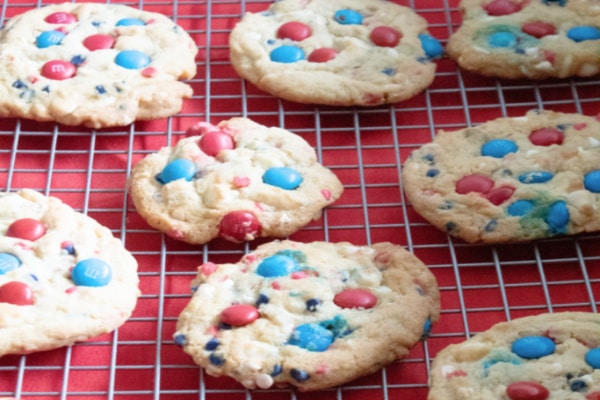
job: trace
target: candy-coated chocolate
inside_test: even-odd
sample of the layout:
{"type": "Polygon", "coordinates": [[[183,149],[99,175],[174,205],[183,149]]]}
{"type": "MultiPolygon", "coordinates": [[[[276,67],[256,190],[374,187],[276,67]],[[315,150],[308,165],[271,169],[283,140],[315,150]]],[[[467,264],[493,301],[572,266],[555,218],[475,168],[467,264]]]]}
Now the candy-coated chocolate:
{"type": "Polygon", "coordinates": [[[238,327],[243,326],[250,324],[260,317],[258,310],[254,306],[246,304],[237,304],[229,307],[223,310],[220,316],[220,320],[221,322],[229,325],[238,327]]]}
{"type": "Polygon", "coordinates": [[[345,25],[358,25],[362,24],[363,20],[363,15],[358,12],[354,10],[348,9],[343,9],[337,11],[334,15],[334,19],[339,23],[345,25]]]}
{"type": "Polygon", "coordinates": [[[208,155],[213,157],[223,150],[230,149],[234,149],[234,142],[231,136],[225,132],[219,131],[214,131],[212,132],[208,132],[202,135],[199,141],[199,146],[202,151],[208,155]]]}
{"type": "Polygon", "coordinates": [[[522,174],[518,176],[518,179],[521,183],[528,184],[542,183],[550,181],[554,176],[554,174],[548,171],[531,171],[522,174]]]}
{"type": "Polygon", "coordinates": [[[593,26],[576,26],[568,30],[566,34],[568,38],[576,42],[580,42],[590,40],[596,40],[600,39],[600,28],[593,26]]]}
{"type": "Polygon", "coordinates": [[[278,187],[282,189],[289,190],[293,190],[299,187],[303,180],[303,179],[299,172],[292,168],[286,167],[275,167],[267,169],[263,175],[263,182],[270,185],[278,187]]]}
{"type": "Polygon", "coordinates": [[[510,400],[544,400],[548,398],[550,394],[548,389],[536,382],[528,381],[521,381],[515,382],[507,386],[506,390],[506,394],[510,400]]]}
{"type": "Polygon", "coordinates": [[[508,186],[500,186],[502,187],[495,188],[484,194],[484,197],[490,201],[493,205],[499,205],[503,203],[509,199],[513,195],[515,188],[508,186]]]}
{"type": "Polygon", "coordinates": [[[554,128],[542,128],[531,132],[529,136],[529,139],[532,144],[540,146],[549,146],[554,144],[559,145],[563,143],[564,138],[564,134],[561,130],[554,128]]]}
{"type": "Polygon", "coordinates": [[[41,33],[36,39],[36,46],[39,48],[45,48],[61,44],[62,40],[66,37],[66,34],[62,32],[54,30],[46,31],[41,33]]]}
{"type": "Polygon", "coordinates": [[[261,227],[257,217],[251,212],[242,210],[240,211],[234,211],[226,214],[220,222],[219,227],[219,235],[228,240],[236,242],[241,242],[247,240],[251,240],[260,235],[261,227]]]}
{"type": "Polygon", "coordinates": [[[494,184],[493,180],[487,176],[478,174],[474,174],[472,175],[468,175],[461,178],[457,181],[455,188],[456,192],[460,194],[466,194],[472,192],[483,193],[487,193],[493,188],[494,184]]]}
{"type": "Polygon", "coordinates": [[[545,36],[556,34],[556,30],[555,26],[549,23],[541,21],[533,21],[523,25],[521,29],[524,33],[539,39],[545,36]]]}
{"type": "Polygon", "coordinates": [[[511,348],[512,352],[520,357],[528,359],[534,359],[549,355],[554,353],[556,346],[552,340],[544,336],[525,336],[513,342],[511,348]]]}
{"type": "Polygon", "coordinates": [[[508,139],[492,139],[487,142],[482,146],[481,151],[482,156],[489,156],[497,158],[502,158],[508,154],[517,152],[518,148],[517,144],[513,141],[508,139]]]}
{"type": "Polygon", "coordinates": [[[597,392],[587,393],[585,399],[588,400],[600,400],[600,391],[595,391],[597,392]]]}
{"type": "Polygon", "coordinates": [[[120,66],[127,69],[139,69],[143,68],[147,66],[152,62],[149,56],[142,52],[137,50],[124,50],[119,52],[115,58],[115,63],[120,66]]]}
{"type": "Polygon", "coordinates": [[[492,48],[515,48],[518,42],[518,37],[514,33],[505,31],[500,31],[491,34],[488,38],[487,43],[492,48]]]}
{"type": "Polygon", "coordinates": [[[167,164],[163,169],[159,175],[158,179],[161,183],[166,184],[176,180],[183,179],[190,182],[197,172],[195,164],[191,160],[187,159],[175,159],[167,164]]]}
{"type": "Polygon", "coordinates": [[[0,286],[0,303],[7,303],[20,306],[32,305],[34,302],[34,294],[31,288],[26,283],[18,281],[12,281],[0,286]]]}
{"type": "Polygon", "coordinates": [[[288,344],[300,347],[309,351],[320,352],[327,350],[334,340],[333,333],[329,330],[316,323],[305,323],[297,326],[292,333],[288,341],[288,344]]]}
{"type": "Polygon", "coordinates": [[[276,254],[271,256],[270,256],[261,261],[257,268],[256,273],[261,276],[269,278],[276,277],[281,277],[290,275],[297,268],[297,264],[295,260],[289,256],[276,254]]]}
{"type": "Polygon", "coordinates": [[[14,255],[9,253],[4,253],[0,253],[0,276],[7,273],[20,267],[21,263],[20,259],[14,255]]]}
{"type": "Polygon", "coordinates": [[[216,338],[211,338],[206,344],[204,348],[204,349],[208,351],[212,351],[216,349],[220,344],[220,341],[216,338]]]}
{"type": "Polygon", "coordinates": [[[123,18],[116,23],[116,26],[143,26],[147,24],[144,21],[137,18],[123,18]]]}
{"type": "Polygon", "coordinates": [[[371,41],[376,45],[382,47],[394,47],[398,45],[402,36],[401,32],[391,27],[387,26],[378,26],[371,31],[370,36],[371,41]]]}
{"type": "Polygon", "coordinates": [[[311,28],[308,25],[298,21],[292,21],[282,24],[277,32],[277,37],[281,39],[290,39],[296,41],[300,41],[305,39],[311,36],[312,32],[311,28]]]}
{"type": "Polygon", "coordinates": [[[430,59],[435,59],[440,57],[444,54],[444,49],[441,43],[437,39],[432,36],[428,34],[419,34],[418,36],[420,40],[423,49],[426,55],[430,59]]]}
{"type": "Polygon", "coordinates": [[[320,307],[322,303],[322,301],[318,299],[314,298],[307,300],[305,304],[306,304],[306,310],[310,312],[317,312],[320,307]]]}
{"type": "Polygon", "coordinates": [[[306,371],[294,368],[293,367],[290,371],[290,376],[291,374],[292,378],[298,382],[304,382],[311,378],[310,377],[310,376],[306,371]]]}
{"type": "Polygon", "coordinates": [[[548,214],[546,218],[546,222],[551,228],[553,232],[559,233],[563,231],[565,227],[570,221],[570,214],[567,207],[566,203],[563,201],[556,201],[549,207],[548,214]]]}
{"type": "Polygon", "coordinates": [[[600,369],[600,346],[595,348],[587,351],[585,355],[585,360],[587,364],[596,369],[600,369]]]}
{"type": "Polygon", "coordinates": [[[311,62],[320,63],[329,61],[333,59],[338,56],[338,51],[332,48],[318,48],[311,52],[308,57],[308,61],[311,62]]]}
{"type": "Polygon", "coordinates": [[[76,16],[70,13],[66,12],[56,12],[51,14],[50,14],[43,20],[46,22],[53,24],[71,24],[76,22],[77,20],[76,16]]]}
{"type": "Polygon", "coordinates": [[[72,280],[77,286],[100,287],[108,285],[112,278],[112,269],[105,261],[95,258],[89,258],[80,261],[76,264],[71,273],[72,280]]]}
{"type": "Polygon", "coordinates": [[[333,300],[335,304],[342,308],[349,308],[368,309],[374,307],[377,303],[377,296],[373,294],[370,290],[366,289],[356,288],[350,288],[344,290],[340,292],[335,295],[333,300]]]}
{"type": "Polygon", "coordinates": [[[521,10],[521,5],[514,2],[510,0],[494,0],[484,6],[484,10],[489,14],[487,15],[496,16],[500,16],[512,14],[517,12],[521,10]]]}
{"type": "Polygon", "coordinates": [[[304,51],[300,48],[296,46],[290,45],[283,45],[278,47],[271,51],[270,56],[271,61],[275,62],[284,63],[292,63],[300,61],[305,59],[305,55],[304,51]]]}
{"type": "Polygon", "coordinates": [[[584,187],[591,192],[596,193],[600,193],[600,170],[594,170],[584,175],[584,187]]]}
{"type": "Polygon", "coordinates": [[[32,218],[23,218],[14,221],[10,224],[6,232],[6,236],[11,237],[32,241],[36,240],[43,236],[46,232],[46,228],[41,222],[36,219],[32,218]]]}
{"type": "Polygon", "coordinates": [[[116,40],[113,36],[106,34],[94,34],[87,37],[83,40],[83,44],[88,50],[92,51],[96,50],[109,49],[113,47],[116,40]]]}
{"type": "Polygon", "coordinates": [[[41,75],[49,79],[56,80],[63,80],[71,78],[75,75],[77,70],[75,65],[70,62],[59,60],[53,60],[47,62],[42,66],[41,71],[41,75]]]}

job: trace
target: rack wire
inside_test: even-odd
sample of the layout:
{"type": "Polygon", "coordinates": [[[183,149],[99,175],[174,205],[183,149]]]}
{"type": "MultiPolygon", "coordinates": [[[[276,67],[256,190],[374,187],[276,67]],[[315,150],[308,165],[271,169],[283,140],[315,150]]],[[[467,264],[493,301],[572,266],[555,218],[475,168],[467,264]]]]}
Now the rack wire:
{"type": "MultiPolygon", "coordinates": [[[[459,342],[497,322],[537,313],[572,310],[597,312],[600,296],[600,233],[520,244],[490,246],[464,244],[433,228],[416,213],[403,195],[400,168],[411,151],[432,139],[438,129],[458,129],[503,116],[520,116],[532,108],[597,115],[600,111],[600,78],[540,81],[500,81],[464,73],[450,60],[440,59],[434,84],[419,96],[400,104],[370,108],[344,108],[322,107],[285,102],[257,90],[237,77],[228,60],[228,33],[244,12],[266,9],[268,1],[199,0],[114,1],[168,15],[189,32],[198,45],[198,74],[191,82],[195,92],[180,114],[168,119],[134,124],[128,127],[98,131],[13,119],[0,120],[0,185],[7,191],[28,187],[59,198],[112,229],[139,261],[142,294],[132,318],[117,331],[70,347],[35,354],[7,356],[0,358],[0,395],[28,399],[247,399],[426,399],[430,361],[446,345],[459,342]],[[238,245],[216,240],[203,246],[190,246],[173,240],[150,228],[137,214],[128,197],[127,179],[133,165],[147,154],[176,142],[190,125],[201,119],[215,123],[235,116],[246,116],[264,125],[281,126],[302,136],[315,147],[321,162],[338,174],[346,189],[341,199],[325,211],[323,218],[290,237],[298,241],[348,241],[363,245],[387,240],[404,246],[424,261],[436,275],[442,294],[442,315],[429,340],[416,346],[406,359],[396,362],[379,372],[334,389],[308,394],[286,389],[247,391],[231,379],[206,376],[171,340],[177,317],[190,297],[189,284],[198,265],[205,261],[234,262],[261,242],[238,245]]],[[[461,22],[457,0],[397,1],[412,8],[429,20],[431,33],[444,42],[461,22]]],[[[3,21],[21,12],[50,3],[4,0],[0,12],[3,21]]]]}

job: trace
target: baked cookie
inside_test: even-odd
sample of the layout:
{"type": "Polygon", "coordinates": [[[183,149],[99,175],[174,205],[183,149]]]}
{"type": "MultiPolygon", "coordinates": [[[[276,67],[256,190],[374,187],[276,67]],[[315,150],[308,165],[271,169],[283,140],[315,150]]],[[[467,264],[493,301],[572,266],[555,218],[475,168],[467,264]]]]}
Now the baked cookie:
{"type": "Polygon", "coordinates": [[[533,111],[520,118],[501,118],[473,127],[451,132],[440,131],[433,141],[414,151],[404,165],[403,178],[405,192],[415,210],[435,226],[469,242],[516,242],[561,235],[569,235],[600,230],[600,159],[597,154],[600,149],[600,120],[588,116],[547,111],[533,111]]]}
{"type": "Polygon", "coordinates": [[[446,50],[449,56],[455,60],[463,69],[484,75],[505,78],[518,78],[541,79],[546,78],[587,77],[598,74],[600,70],[600,59],[597,54],[600,43],[600,8],[596,1],[582,0],[462,0],[460,6],[463,16],[462,26],[449,38],[446,50]]]}
{"type": "Polygon", "coordinates": [[[184,30],[164,15],[114,4],[64,3],[33,9],[11,19],[0,33],[0,116],[29,118],[41,121],[54,121],[67,125],[83,125],[93,128],[127,125],[135,121],[167,117],[180,111],[183,99],[192,96],[191,86],[177,80],[191,78],[195,75],[197,46],[184,30]]]}
{"type": "Polygon", "coordinates": [[[275,241],[261,246],[235,264],[220,264],[206,263],[198,267],[198,276],[192,281],[193,298],[180,315],[174,339],[210,375],[232,377],[248,388],[262,388],[294,386],[303,391],[323,389],[339,385],[375,371],[399,358],[406,356],[413,345],[426,336],[439,315],[439,293],[434,276],[422,262],[401,247],[390,243],[379,243],[372,246],[357,246],[347,243],[275,241]]]}
{"type": "Polygon", "coordinates": [[[430,388],[428,400],[498,399],[517,400],[543,400],[548,399],[591,400],[600,399],[600,315],[594,313],[574,312],[566,312],[525,317],[495,325],[487,331],[478,334],[462,343],[451,345],[439,352],[435,358],[430,373],[430,388]]]}
{"type": "Polygon", "coordinates": [[[284,237],[293,233],[313,220],[320,218],[323,208],[332,203],[342,194],[343,186],[332,172],[318,163],[315,151],[303,138],[283,129],[263,126],[244,118],[235,118],[215,124],[200,122],[191,129],[197,134],[182,139],[174,147],[166,147],[146,157],[134,166],[130,179],[131,197],[138,212],[150,225],[174,238],[193,244],[203,244],[219,236],[234,242],[250,241],[258,237],[284,237]]]}
{"type": "Polygon", "coordinates": [[[8,354],[21,354],[51,349],[68,345],[114,330],[127,320],[135,306],[139,293],[136,261],[108,229],[89,217],[76,212],[56,198],[44,196],[31,190],[24,190],[19,192],[0,194],[0,268],[0,356],[8,354]]]}
{"type": "Polygon", "coordinates": [[[274,3],[263,13],[246,13],[230,34],[230,56],[232,64],[239,74],[262,90],[287,100],[303,103],[350,106],[371,106],[402,101],[417,95],[433,82],[436,66],[432,60],[443,55],[443,46],[427,32],[427,21],[408,8],[386,0],[283,0],[274,3]]]}

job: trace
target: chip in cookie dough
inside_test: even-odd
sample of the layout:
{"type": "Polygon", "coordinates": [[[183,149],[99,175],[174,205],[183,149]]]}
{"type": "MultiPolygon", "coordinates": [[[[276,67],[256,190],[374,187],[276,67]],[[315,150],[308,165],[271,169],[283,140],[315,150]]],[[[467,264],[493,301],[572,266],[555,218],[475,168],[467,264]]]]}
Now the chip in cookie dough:
{"type": "Polygon", "coordinates": [[[496,324],[487,331],[477,334],[464,342],[448,346],[436,355],[431,370],[429,384],[430,388],[428,400],[498,399],[517,400],[527,399],[552,400],[591,400],[600,398],[600,314],[584,312],[562,312],[553,314],[549,313],[520,318],[496,324]]]}
{"type": "Polygon", "coordinates": [[[116,329],[128,319],[135,307],[139,294],[137,268],[137,262],[110,230],[91,218],[75,211],[55,197],[47,197],[30,189],[17,192],[0,193],[0,266],[0,356],[8,354],[23,354],[57,348],[98,336],[116,329]]]}
{"type": "Polygon", "coordinates": [[[169,18],[161,14],[115,4],[66,3],[50,5],[28,11],[11,19],[0,33],[0,117],[19,117],[43,121],[53,121],[67,125],[82,125],[93,128],[98,128],[127,125],[137,120],[146,120],[172,116],[181,110],[183,99],[191,97],[193,88],[180,80],[191,79],[196,73],[195,56],[198,48],[189,35],[169,18]]]}
{"type": "Polygon", "coordinates": [[[432,83],[436,68],[435,60],[443,55],[443,45],[427,31],[427,21],[411,9],[386,0],[283,0],[274,3],[262,13],[246,13],[230,34],[230,60],[238,74],[262,90],[284,99],[302,103],[349,106],[373,106],[406,100],[420,93],[432,83]]]}
{"type": "Polygon", "coordinates": [[[600,46],[600,5],[597,1],[581,0],[462,0],[460,6],[463,16],[462,24],[456,32],[450,37],[446,48],[448,55],[456,61],[461,68],[479,74],[509,79],[525,78],[532,79],[579,77],[589,77],[600,73],[600,58],[597,51],[600,46]]]}
{"type": "Polygon", "coordinates": [[[180,315],[174,339],[210,375],[232,377],[248,388],[263,388],[293,386],[302,391],[317,390],[337,386],[373,372],[408,354],[410,349],[428,334],[439,316],[439,293],[435,277],[420,260],[400,246],[389,243],[378,243],[371,246],[358,246],[348,243],[275,241],[260,246],[234,264],[215,264],[208,262],[198,267],[198,276],[192,281],[193,298],[180,315]]]}
{"type": "Polygon", "coordinates": [[[131,196],[138,213],[153,227],[176,239],[193,244],[203,244],[219,236],[234,242],[250,241],[260,237],[286,237],[312,221],[320,218],[323,208],[331,204],[340,197],[343,187],[336,175],[317,161],[315,150],[301,137],[279,127],[266,127],[246,118],[233,118],[214,125],[202,121],[194,126],[195,135],[183,138],[174,147],[166,147],[146,157],[135,165],[130,178],[131,196]]]}
{"type": "Polygon", "coordinates": [[[502,118],[456,131],[440,131],[432,142],[414,151],[403,165],[403,183],[405,192],[415,210],[436,227],[468,242],[500,243],[505,242],[520,242],[560,235],[569,235],[600,230],[600,144],[600,119],[589,116],[548,111],[531,111],[523,117],[502,118]]]}

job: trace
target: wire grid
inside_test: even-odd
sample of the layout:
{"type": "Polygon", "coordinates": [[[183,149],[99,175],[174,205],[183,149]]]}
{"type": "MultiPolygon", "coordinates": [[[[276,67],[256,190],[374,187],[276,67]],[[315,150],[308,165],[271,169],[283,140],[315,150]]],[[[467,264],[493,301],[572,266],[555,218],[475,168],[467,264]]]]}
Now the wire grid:
{"type": "MultiPolygon", "coordinates": [[[[519,116],[534,108],[597,115],[600,111],[600,80],[499,81],[460,72],[450,60],[439,60],[435,83],[421,95],[397,105],[368,108],[334,108],[295,104],[276,99],[241,81],[228,62],[228,33],[244,11],[264,10],[269,2],[247,1],[152,1],[121,3],[166,14],[186,29],[198,44],[198,74],[191,82],[196,94],[176,117],[158,121],[137,123],[125,128],[93,131],[22,120],[0,120],[0,183],[5,190],[32,188],[57,197],[112,229],[139,261],[142,294],[132,318],[116,332],[65,348],[23,356],[6,356],[0,359],[0,396],[42,399],[314,399],[426,399],[429,364],[439,350],[485,329],[498,322],[536,313],[572,310],[597,312],[600,290],[600,233],[528,243],[496,246],[467,245],[429,226],[404,199],[400,177],[401,164],[413,149],[431,140],[438,129],[453,130],[503,116],[519,116]],[[239,245],[217,240],[203,246],[190,246],[173,240],[148,227],[136,213],[127,195],[127,178],[134,163],[163,146],[174,144],[191,124],[199,120],[217,121],[243,115],[263,124],[280,126],[299,134],[315,147],[321,162],[338,174],[346,189],[341,199],[326,210],[322,218],[290,237],[297,241],[348,241],[363,245],[387,240],[405,246],[430,266],[438,281],[442,296],[442,315],[428,341],[417,345],[406,359],[396,362],[379,372],[334,389],[308,394],[285,389],[247,391],[231,379],[208,377],[171,341],[177,317],[190,297],[189,283],[201,262],[233,262],[265,240],[239,245]]],[[[461,21],[456,0],[398,1],[413,8],[429,21],[431,34],[445,42],[461,21]]],[[[1,9],[3,19],[47,3],[5,0],[1,9]]]]}

